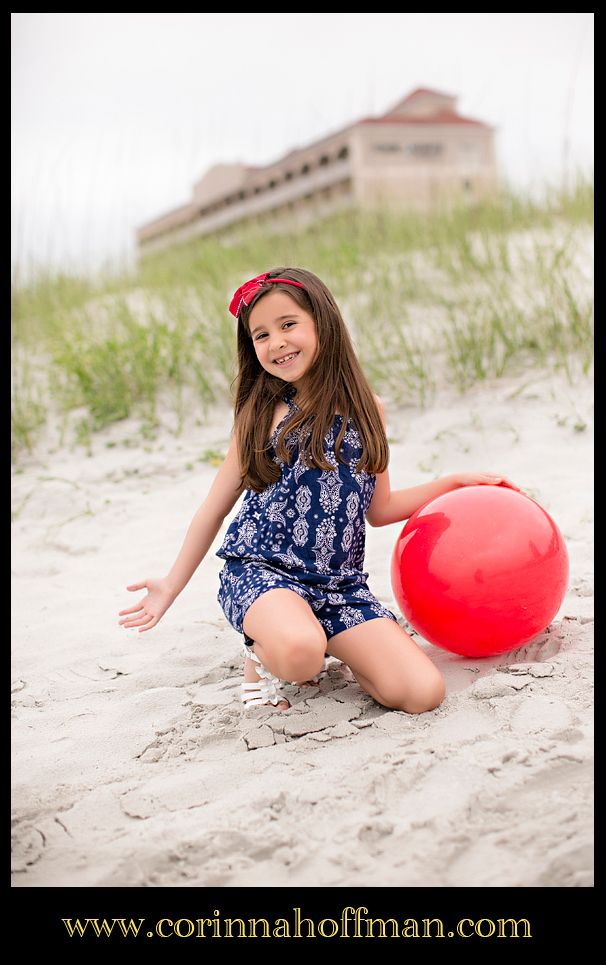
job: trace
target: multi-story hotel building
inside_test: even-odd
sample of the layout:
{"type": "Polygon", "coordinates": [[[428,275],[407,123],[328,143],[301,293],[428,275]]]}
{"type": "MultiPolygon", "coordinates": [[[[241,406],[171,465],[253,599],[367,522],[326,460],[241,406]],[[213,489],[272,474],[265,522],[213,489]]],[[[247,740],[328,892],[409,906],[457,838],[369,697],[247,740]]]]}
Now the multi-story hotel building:
{"type": "Polygon", "coordinates": [[[438,202],[458,197],[477,199],[496,191],[497,177],[493,126],[457,113],[456,97],[420,87],[379,117],[366,117],[305,147],[293,150],[269,165],[252,166],[239,163],[214,165],[194,186],[191,201],[137,228],[137,242],[141,254],[194,237],[225,231],[253,219],[278,227],[304,223],[348,206],[400,205],[426,209],[438,202]]]}

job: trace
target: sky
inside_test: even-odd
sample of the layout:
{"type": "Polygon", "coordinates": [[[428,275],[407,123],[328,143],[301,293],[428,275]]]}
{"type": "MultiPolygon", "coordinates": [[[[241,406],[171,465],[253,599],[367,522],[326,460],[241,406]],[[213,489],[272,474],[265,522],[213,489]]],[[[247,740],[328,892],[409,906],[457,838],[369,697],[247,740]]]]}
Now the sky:
{"type": "Polygon", "coordinates": [[[235,162],[262,165],[364,117],[382,114],[417,87],[430,87],[457,97],[459,113],[496,126],[497,161],[504,182],[533,191],[544,182],[561,183],[563,172],[593,172],[593,13],[12,13],[12,264],[23,278],[37,266],[91,272],[106,264],[133,263],[136,227],[190,200],[193,185],[213,164],[235,162]]]}

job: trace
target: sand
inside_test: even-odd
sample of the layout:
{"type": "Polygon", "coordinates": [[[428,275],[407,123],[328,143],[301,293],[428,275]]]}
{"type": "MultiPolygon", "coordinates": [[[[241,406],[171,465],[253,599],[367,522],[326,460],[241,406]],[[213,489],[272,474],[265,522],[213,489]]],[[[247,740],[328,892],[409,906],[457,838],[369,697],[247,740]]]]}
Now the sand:
{"type": "MultiPolygon", "coordinates": [[[[118,611],[142,596],[125,592],[126,584],[168,571],[180,547],[190,520],[212,483],[217,467],[199,460],[205,449],[225,452],[232,418],[228,408],[213,409],[204,428],[191,423],[179,439],[164,431],[154,443],[124,444],[136,436],[136,422],[123,422],[95,436],[91,456],[80,449],[38,450],[13,477],[13,886],[261,886],[584,887],[592,885],[593,718],[592,389],[590,382],[533,372],[477,386],[463,397],[444,391],[428,412],[387,407],[392,488],[405,488],[457,470],[502,471],[543,505],[558,524],[567,542],[571,566],[570,588],[551,626],[527,646],[496,658],[472,659],[451,655],[416,637],[446,677],[447,697],[438,709],[418,716],[384,709],[360,689],[347,667],[332,657],[318,687],[306,690],[284,685],[293,707],[286,715],[262,708],[246,714],[237,698],[243,664],[238,635],[227,622],[216,599],[221,560],[214,556],[237,505],[189,585],[154,630],[141,634],[118,627],[118,611]]],[[[389,579],[390,555],[402,524],[367,530],[366,567],[372,592],[398,614],[389,579]]]]}

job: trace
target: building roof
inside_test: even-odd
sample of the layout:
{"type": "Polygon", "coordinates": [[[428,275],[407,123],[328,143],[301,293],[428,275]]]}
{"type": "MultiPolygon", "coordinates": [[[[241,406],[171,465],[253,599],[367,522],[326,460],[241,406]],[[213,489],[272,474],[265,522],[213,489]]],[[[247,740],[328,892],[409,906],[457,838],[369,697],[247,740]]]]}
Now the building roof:
{"type": "Polygon", "coordinates": [[[387,123],[467,125],[490,128],[485,122],[463,116],[457,112],[457,96],[427,88],[417,88],[397,103],[389,110],[378,117],[372,118],[365,118],[359,122],[363,124],[370,123],[377,124],[387,123]]]}
{"type": "Polygon", "coordinates": [[[421,96],[429,95],[437,97],[456,100],[456,96],[435,90],[435,89],[424,88],[420,87],[415,89],[402,100],[398,103],[402,105],[413,101],[421,96]]]}

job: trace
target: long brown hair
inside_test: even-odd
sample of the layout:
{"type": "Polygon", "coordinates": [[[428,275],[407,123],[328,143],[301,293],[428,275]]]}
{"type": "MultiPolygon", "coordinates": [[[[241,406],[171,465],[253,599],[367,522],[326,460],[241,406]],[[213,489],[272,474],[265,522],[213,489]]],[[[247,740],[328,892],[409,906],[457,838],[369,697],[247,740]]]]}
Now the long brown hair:
{"type": "Polygon", "coordinates": [[[318,348],[316,359],[307,374],[308,384],[307,401],[295,412],[282,429],[275,446],[276,457],[291,464],[291,452],[284,443],[287,435],[299,428],[300,454],[305,465],[314,465],[325,471],[333,469],[324,454],[323,439],[333,423],[337,408],[343,417],[334,449],[338,462],[345,463],[339,453],[349,418],[355,421],[363,451],[356,470],[380,474],[388,467],[389,447],[379,411],[371,388],[361,368],[341,313],[329,289],[315,274],[303,269],[279,267],[269,271],[269,277],[285,277],[301,283],[305,287],[276,283],[268,284],[256,293],[248,306],[242,304],[237,327],[238,373],[236,377],[234,424],[241,469],[241,486],[260,492],[280,478],[280,468],[269,455],[270,444],[268,440],[277,401],[284,393],[289,384],[266,371],[257,359],[249,327],[250,312],[268,292],[283,291],[315,319],[318,348]]]}

